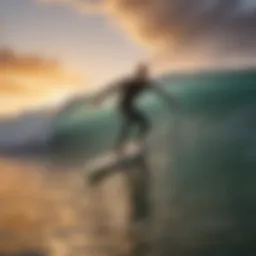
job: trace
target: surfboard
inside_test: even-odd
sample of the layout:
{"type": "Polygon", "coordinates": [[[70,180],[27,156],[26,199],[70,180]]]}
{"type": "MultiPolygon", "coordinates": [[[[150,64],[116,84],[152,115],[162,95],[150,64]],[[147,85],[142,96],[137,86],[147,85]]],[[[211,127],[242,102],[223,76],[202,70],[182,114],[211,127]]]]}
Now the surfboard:
{"type": "Polygon", "coordinates": [[[127,170],[130,166],[131,167],[143,157],[145,152],[142,147],[135,143],[130,143],[132,144],[127,145],[122,153],[112,152],[108,154],[103,155],[94,159],[84,166],[89,179],[97,179],[97,180],[104,176],[110,172],[118,170],[123,171],[127,170]]]}

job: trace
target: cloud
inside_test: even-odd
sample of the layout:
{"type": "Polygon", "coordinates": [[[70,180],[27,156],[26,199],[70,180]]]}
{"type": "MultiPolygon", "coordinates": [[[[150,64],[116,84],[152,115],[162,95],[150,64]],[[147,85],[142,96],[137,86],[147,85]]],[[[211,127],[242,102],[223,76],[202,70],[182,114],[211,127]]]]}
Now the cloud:
{"type": "Polygon", "coordinates": [[[0,49],[0,103],[1,105],[0,114],[6,114],[19,112],[31,107],[34,107],[41,104],[46,104],[51,101],[53,102],[70,93],[83,88],[84,80],[82,76],[66,70],[62,67],[60,63],[55,60],[48,59],[34,54],[21,54],[9,49],[0,49]]]}
{"type": "Polygon", "coordinates": [[[196,59],[205,60],[210,60],[213,62],[220,62],[230,58],[232,59],[241,57],[246,60],[252,60],[256,54],[256,35],[255,31],[256,23],[256,1],[252,0],[104,0],[100,1],[86,0],[47,0],[53,2],[64,3],[70,5],[82,7],[81,5],[92,7],[99,10],[100,9],[118,19],[119,23],[139,42],[156,52],[168,57],[177,63],[182,60],[190,61],[196,59]]]}

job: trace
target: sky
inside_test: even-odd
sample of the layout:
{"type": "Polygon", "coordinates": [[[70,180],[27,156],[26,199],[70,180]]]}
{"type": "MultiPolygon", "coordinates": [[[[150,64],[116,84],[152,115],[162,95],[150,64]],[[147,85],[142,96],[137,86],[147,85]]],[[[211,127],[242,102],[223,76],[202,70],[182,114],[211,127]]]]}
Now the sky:
{"type": "Polygon", "coordinates": [[[1,110],[2,114],[14,112],[46,103],[57,101],[74,90],[85,90],[99,86],[108,82],[113,78],[129,71],[136,62],[146,54],[144,49],[132,43],[124,33],[102,15],[82,14],[67,6],[43,4],[33,0],[0,0],[0,21],[1,25],[0,36],[0,63],[1,93],[0,100],[1,106],[6,105],[5,109],[1,110]],[[38,68],[35,68],[35,62],[42,62],[37,64],[38,68]],[[45,67],[39,67],[44,61],[45,67]],[[12,63],[16,58],[16,64],[12,63]]]}
{"type": "Polygon", "coordinates": [[[7,115],[20,113],[29,109],[49,105],[55,105],[73,92],[96,90],[113,79],[130,72],[135,64],[142,60],[146,60],[153,66],[163,66],[173,69],[198,68],[203,66],[240,65],[255,65],[256,46],[256,0],[113,0],[0,0],[0,104],[5,107],[0,110],[0,115],[7,115]]]}

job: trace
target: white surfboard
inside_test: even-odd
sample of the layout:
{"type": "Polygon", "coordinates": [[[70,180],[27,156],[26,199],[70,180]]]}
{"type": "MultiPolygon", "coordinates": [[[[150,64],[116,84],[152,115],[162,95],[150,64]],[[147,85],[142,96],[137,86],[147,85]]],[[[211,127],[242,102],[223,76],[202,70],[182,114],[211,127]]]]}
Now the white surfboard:
{"type": "Polygon", "coordinates": [[[143,149],[138,145],[136,143],[132,143],[125,148],[124,152],[120,154],[116,153],[112,153],[101,156],[92,160],[92,161],[85,165],[85,169],[90,178],[90,176],[103,176],[107,173],[111,171],[114,171],[119,169],[123,170],[135,164],[139,160],[143,157],[144,153],[143,149]]]}

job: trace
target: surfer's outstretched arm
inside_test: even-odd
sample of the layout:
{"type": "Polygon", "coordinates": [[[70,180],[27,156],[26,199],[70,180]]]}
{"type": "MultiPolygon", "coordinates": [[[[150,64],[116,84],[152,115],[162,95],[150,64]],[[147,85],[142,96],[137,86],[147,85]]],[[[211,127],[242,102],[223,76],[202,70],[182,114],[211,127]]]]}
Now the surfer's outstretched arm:
{"type": "Polygon", "coordinates": [[[98,104],[99,103],[100,103],[108,97],[111,96],[111,95],[119,90],[121,85],[121,82],[117,82],[115,83],[110,85],[105,88],[107,89],[105,89],[94,96],[92,97],[92,101],[98,104]]]}
{"type": "Polygon", "coordinates": [[[177,108],[178,106],[178,104],[177,99],[168,93],[159,86],[157,85],[152,85],[151,83],[151,87],[155,92],[158,96],[159,96],[172,108],[177,108]]]}

